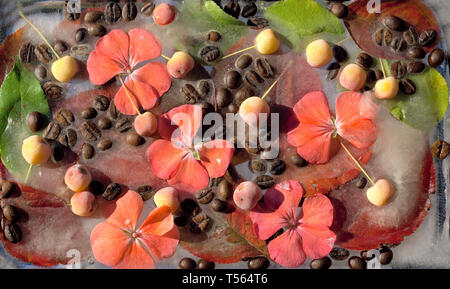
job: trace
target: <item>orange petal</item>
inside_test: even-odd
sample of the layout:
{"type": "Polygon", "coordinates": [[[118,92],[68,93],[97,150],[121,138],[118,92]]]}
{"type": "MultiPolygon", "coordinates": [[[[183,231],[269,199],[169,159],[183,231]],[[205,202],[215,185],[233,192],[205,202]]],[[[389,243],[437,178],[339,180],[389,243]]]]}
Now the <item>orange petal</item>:
{"type": "Polygon", "coordinates": [[[145,249],[142,245],[138,238],[132,242],[125,253],[123,259],[113,268],[120,269],[153,269],[155,266],[155,262],[152,257],[145,249]]]}
{"type": "Polygon", "coordinates": [[[190,153],[184,157],[180,164],[178,168],[168,181],[169,185],[174,185],[177,189],[193,193],[195,193],[204,188],[208,185],[209,181],[209,177],[207,172],[205,168],[194,157],[192,153],[190,153]]]}
{"type": "Polygon", "coordinates": [[[128,77],[125,83],[127,90],[122,86],[116,94],[115,97],[115,104],[118,110],[122,113],[128,115],[133,115],[137,114],[136,109],[142,107],[146,110],[151,109],[156,103],[158,97],[157,93],[153,87],[145,83],[131,77],[128,77]]]}
{"type": "Polygon", "coordinates": [[[325,196],[321,194],[316,194],[306,198],[302,206],[303,216],[300,223],[306,224],[310,226],[321,226],[328,227],[332,225],[333,219],[333,207],[329,199],[325,196]]]}
{"type": "Polygon", "coordinates": [[[302,186],[297,181],[291,180],[285,180],[276,185],[268,190],[264,196],[264,203],[269,208],[273,210],[280,210],[284,212],[290,212],[292,208],[297,209],[299,205],[303,195],[304,191],[302,186]]]}
{"type": "Polygon", "coordinates": [[[302,240],[299,234],[296,230],[288,230],[276,238],[269,242],[268,247],[270,258],[276,262],[281,265],[289,268],[293,268],[297,267],[301,265],[305,262],[306,258],[305,252],[303,251],[302,240]]]}
{"type": "Polygon", "coordinates": [[[106,35],[101,38],[97,41],[95,49],[98,53],[108,57],[123,67],[125,71],[130,68],[129,63],[129,38],[127,34],[123,31],[118,29],[114,29],[106,35]]]}
{"type": "Polygon", "coordinates": [[[123,257],[129,245],[130,236],[125,233],[117,227],[111,224],[103,222],[94,227],[91,233],[90,237],[91,247],[96,260],[105,265],[110,266],[115,266],[123,257]]]}
{"type": "Polygon", "coordinates": [[[143,201],[141,196],[137,193],[131,190],[129,190],[113,203],[109,203],[104,210],[104,215],[107,222],[116,226],[123,229],[127,230],[132,231],[137,228],[137,222],[142,211],[143,207],[143,201]]]}
{"type": "Polygon", "coordinates": [[[133,72],[133,76],[137,79],[141,81],[150,85],[155,88],[160,96],[161,96],[165,93],[170,89],[172,80],[168,72],[165,64],[157,62],[151,62],[133,72]]]}
{"type": "Polygon", "coordinates": [[[120,64],[116,62],[109,57],[99,53],[96,51],[92,51],[89,56],[87,63],[87,69],[89,76],[91,82],[96,85],[102,85],[104,84],[120,73],[124,72],[124,67],[120,64]]]}
{"type": "Polygon", "coordinates": [[[316,259],[321,258],[329,254],[333,246],[336,239],[336,235],[330,230],[326,227],[320,226],[309,226],[302,224],[297,229],[301,236],[303,240],[303,249],[307,256],[312,259],[316,259]]]}
{"type": "Polygon", "coordinates": [[[263,240],[267,240],[272,236],[280,229],[288,225],[287,219],[282,216],[279,211],[271,212],[260,205],[255,209],[255,210],[251,212],[251,218],[253,225],[253,229],[258,239],[263,240]]]}
{"type": "Polygon", "coordinates": [[[158,207],[153,210],[148,216],[139,230],[140,233],[145,234],[149,234],[161,236],[163,235],[172,229],[174,225],[173,218],[170,208],[166,206],[161,206],[163,207],[158,207]]]}
{"type": "Polygon", "coordinates": [[[182,160],[188,152],[173,145],[170,141],[164,140],[155,140],[150,146],[147,152],[149,161],[152,167],[152,171],[158,178],[165,179],[169,179],[175,172],[178,168],[182,160]]]}
{"type": "Polygon", "coordinates": [[[316,92],[311,92],[305,95],[298,101],[294,107],[294,111],[296,115],[299,122],[305,124],[315,124],[313,125],[328,127],[331,122],[331,117],[328,103],[327,99],[325,95],[322,91],[314,91],[316,92]]]}
{"type": "Polygon", "coordinates": [[[202,145],[198,152],[200,156],[200,160],[202,164],[206,169],[208,171],[209,177],[214,178],[220,177],[224,175],[230,163],[234,153],[234,145],[229,142],[225,140],[213,140],[202,145]]]}
{"type": "Polygon", "coordinates": [[[129,31],[128,33],[130,41],[129,51],[131,67],[134,68],[138,63],[155,58],[160,56],[162,51],[161,45],[153,34],[143,29],[139,28],[136,28],[129,31]]]}
{"type": "Polygon", "coordinates": [[[146,246],[153,256],[160,260],[164,258],[168,258],[173,256],[176,250],[180,237],[178,228],[174,225],[173,228],[162,236],[143,234],[140,239],[146,246]]]}

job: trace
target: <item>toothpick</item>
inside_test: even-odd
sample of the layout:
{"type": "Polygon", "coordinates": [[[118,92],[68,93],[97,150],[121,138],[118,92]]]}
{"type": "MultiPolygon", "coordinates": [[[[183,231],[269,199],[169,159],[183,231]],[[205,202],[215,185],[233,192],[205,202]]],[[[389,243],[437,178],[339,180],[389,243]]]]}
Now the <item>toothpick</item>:
{"type": "Polygon", "coordinates": [[[380,63],[383,75],[384,78],[386,78],[386,75],[383,63],[382,62],[381,58],[378,58],[380,63]]]}
{"type": "Polygon", "coordinates": [[[161,57],[165,58],[166,60],[170,60],[171,58],[163,54],[161,54],[161,57]]]}
{"type": "Polygon", "coordinates": [[[334,44],[337,45],[338,45],[352,38],[350,37],[348,37],[334,44]]]}
{"type": "Polygon", "coordinates": [[[368,174],[363,168],[353,155],[350,152],[345,145],[341,142],[340,143],[342,147],[343,147],[346,152],[355,163],[361,171],[367,178],[372,184],[373,185],[375,185],[374,181],[372,179],[368,174]]]}
{"type": "Polygon", "coordinates": [[[137,106],[132,99],[127,88],[124,83],[121,77],[119,75],[119,79],[129,99],[136,111],[138,115],[142,115],[141,114],[137,106]]]}
{"type": "Polygon", "coordinates": [[[222,57],[221,60],[225,59],[240,53],[243,52],[250,50],[256,47],[256,45],[255,45],[248,47],[235,52],[229,54],[222,57]]]}
{"type": "Polygon", "coordinates": [[[292,60],[289,61],[289,62],[277,79],[276,79],[268,89],[263,95],[261,98],[262,99],[264,99],[270,92],[275,86],[279,81],[284,74],[285,74],[292,63],[292,60]]]}
{"type": "Polygon", "coordinates": [[[27,172],[25,180],[25,184],[27,184],[31,171],[33,165],[31,163],[30,165],[27,172]]]}

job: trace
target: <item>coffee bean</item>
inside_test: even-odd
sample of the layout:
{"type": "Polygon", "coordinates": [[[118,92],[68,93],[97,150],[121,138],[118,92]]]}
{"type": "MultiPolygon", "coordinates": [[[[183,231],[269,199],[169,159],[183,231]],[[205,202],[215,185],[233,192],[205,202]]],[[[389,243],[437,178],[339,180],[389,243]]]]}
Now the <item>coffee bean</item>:
{"type": "MultiPolygon", "coordinates": [[[[88,60],[91,49],[86,45],[75,45],[70,48],[70,55],[81,60],[82,61],[86,61],[88,60]]],[[[115,80],[115,78],[114,78],[108,82],[103,86],[99,86],[99,87],[103,87],[115,80]]]]}
{"type": "Polygon", "coordinates": [[[188,218],[185,216],[178,216],[174,218],[174,224],[178,227],[183,227],[187,224],[188,218]]]}
{"type": "Polygon", "coordinates": [[[265,172],[267,168],[266,163],[264,160],[254,159],[249,162],[250,168],[250,170],[254,173],[263,173],[265,172]]]}
{"type": "Polygon", "coordinates": [[[130,1],[124,5],[122,11],[122,19],[125,21],[132,21],[136,18],[138,10],[137,11],[137,7],[134,2],[130,1]]]}
{"type": "Polygon", "coordinates": [[[367,184],[367,179],[363,177],[362,177],[358,179],[356,183],[356,187],[360,189],[366,188],[365,187],[367,184]]]}
{"type": "Polygon", "coordinates": [[[263,256],[259,256],[257,257],[249,259],[247,264],[248,268],[249,269],[255,269],[259,270],[266,269],[270,266],[270,261],[265,257],[263,256]]]}
{"type": "Polygon", "coordinates": [[[221,87],[221,88],[218,89],[216,93],[217,104],[219,108],[222,108],[228,105],[233,101],[232,96],[229,90],[226,88],[221,87]]]}
{"type": "Polygon", "coordinates": [[[201,190],[200,190],[197,195],[197,199],[199,203],[203,204],[207,204],[211,202],[214,197],[214,193],[212,188],[206,188],[201,190]]]}
{"type": "Polygon", "coordinates": [[[120,117],[121,115],[121,114],[117,109],[114,103],[111,103],[108,110],[108,116],[112,119],[114,120],[120,117]]]}
{"type": "Polygon", "coordinates": [[[147,185],[143,185],[143,186],[138,187],[136,191],[142,198],[145,201],[149,200],[153,195],[154,192],[152,186],[147,185]]]}
{"type": "Polygon", "coordinates": [[[368,69],[372,67],[373,63],[373,59],[371,56],[366,53],[361,53],[357,56],[356,61],[356,63],[362,67],[366,69],[368,69]]]}
{"type": "Polygon", "coordinates": [[[89,23],[95,23],[101,20],[103,16],[103,13],[100,11],[90,11],[86,13],[84,17],[84,22],[89,23]]]}
{"type": "Polygon", "coordinates": [[[46,129],[44,130],[43,137],[49,140],[56,140],[58,137],[61,131],[61,127],[56,123],[52,121],[48,124],[48,125],[46,129]]]}
{"type": "Polygon", "coordinates": [[[89,107],[85,109],[81,112],[81,117],[84,119],[92,119],[96,117],[97,116],[97,112],[93,107],[89,107]]]}
{"type": "Polygon", "coordinates": [[[212,30],[208,32],[207,39],[208,41],[216,43],[216,42],[220,42],[222,38],[221,34],[217,31],[212,30]]]}
{"type": "Polygon", "coordinates": [[[384,44],[387,46],[391,44],[393,38],[392,37],[392,32],[388,29],[384,29],[383,32],[384,32],[383,35],[384,44]]]}
{"type": "Polygon", "coordinates": [[[13,222],[17,221],[18,218],[18,216],[19,218],[17,209],[14,206],[7,204],[6,205],[2,207],[3,216],[4,216],[8,221],[13,222]]]}
{"type": "Polygon", "coordinates": [[[257,8],[256,4],[253,2],[244,6],[241,13],[242,17],[247,18],[254,16],[257,12],[258,9],[257,8]]]}
{"type": "Polygon", "coordinates": [[[70,2],[70,4],[67,0],[64,5],[63,12],[64,15],[67,20],[71,21],[75,21],[79,19],[81,15],[80,13],[76,12],[74,11],[76,11],[74,6],[75,4],[74,2],[70,2]],[[68,6],[71,5],[73,6],[68,6]]]}
{"type": "Polygon", "coordinates": [[[197,269],[214,269],[215,267],[215,263],[204,259],[200,259],[198,262],[197,267],[197,269]]]}
{"type": "Polygon", "coordinates": [[[112,146],[112,141],[108,139],[103,139],[105,140],[101,140],[97,145],[97,148],[102,151],[105,151],[111,148],[112,146]]]}
{"type": "Polygon", "coordinates": [[[240,86],[241,82],[241,78],[242,80],[240,73],[235,70],[230,70],[225,73],[224,81],[227,88],[234,89],[240,86]]]}
{"type": "Polygon", "coordinates": [[[267,27],[269,24],[268,20],[264,18],[260,17],[252,17],[247,20],[247,25],[251,27],[250,28],[258,30],[267,27]]]}
{"type": "Polygon", "coordinates": [[[114,200],[118,198],[122,191],[121,187],[119,184],[115,183],[112,183],[108,185],[102,195],[106,200],[110,201],[114,200]]]}
{"type": "Polygon", "coordinates": [[[105,21],[111,24],[117,22],[121,17],[122,12],[119,4],[111,1],[105,6],[104,15],[105,21]]]}
{"type": "Polygon", "coordinates": [[[379,80],[384,78],[384,76],[382,70],[378,69],[375,69],[374,72],[375,72],[376,80],[379,80]]]}
{"type": "Polygon", "coordinates": [[[135,132],[128,132],[126,138],[126,142],[131,146],[139,146],[145,143],[145,139],[141,136],[135,132]]]}
{"type": "Polygon", "coordinates": [[[202,232],[198,225],[194,222],[191,222],[189,228],[191,233],[196,234],[201,234],[202,232]]]}
{"type": "Polygon", "coordinates": [[[391,16],[386,16],[382,21],[382,22],[386,27],[395,31],[405,31],[408,27],[408,25],[401,19],[395,16],[389,15],[391,16]]]}
{"type": "Polygon", "coordinates": [[[251,86],[255,88],[256,88],[261,84],[264,82],[264,81],[258,73],[252,70],[248,70],[250,71],[247,71],[244,77],[245,81],[251,86]]]}
{"type": "Polygon", "coordinates": [[[335,62],[332,62],[327,68],[327,77],[326,75],[327,80],[332,80],[336,78],[338,76],[341,65],[339,63],[335,62]]]}
{"type": "Polygon", "coordinates": [[[225,212],[228,208],[228,204],[224,201],[216,198],[212,201],[211,206],[214,211],[221,212],[225,212]]]}
{"type": "Polygon", "coordinates": [[[7,240],[12,243],[19,243],[22,237],[22,232],[20,228],[17,224],[13,223],[8,223],[6,224],[5,224],[3,232],[4,232],[4,235],[7,240]]]}
{"type": "Polygon", "coordinates": [[[229,165],[225,174],[224,177],[229,183],[235,185],[240,179],[239,175],[233,165],[229,165]]]}
{"type": "Polygon", "coordinates": [[[193,217],[192,220],[197,225],[201,232],[205,232],[208,228],[210,221],[209,217],[206,215],[202,213],[200,213],[193,217]]]}
{"type": "Polygon", "coordinates": [[[209,113],[214,112],[214,107],[211,103],[204,101],[201,103],[202,109],[202,115],[203,117],[207,115],[209,113]]]}
{"type": "Polygon", "coordinates": [[[445,159],[448,156],[449,152],[450,145],[445,141],[443,140],[436,140],[432,145],[431,150],[433,157],[439,158],[441,160],[445,159]]]}
{"type": "Polygon", "coordinates": [[[217,47],[213,46],[207,46],[203,48],[202,48],[200,52],[200,56],[203,61],[206,62],[212,62],[216,60],[220,55],[220,51],[217,47]]]}
{"type": "Polygon", "coordinates": [[[100,130],[94,123],[89,121],[86,121],[82,123],[80,131],[83,137],[84,138],[88,141],[92,141],[93,142],[97,141],[101,136],[102,135],[100,130]]]}
{"type": "Polygon", "coordinates": [[[342,47],[338,45],[334,45],[332,49],[333,53],[333,55],[335,59],[338,63],[340,63],[344,62],[348,60],[348,54],[346,50],[342,47]]]}
{"type": "Polygon", "coordinates": [[[445,59],[445,53],[442,49],[438,48],[437,48],[430,52],[430,53],[428,57],[428,62],[431,67],[436,67],[442,64],[442,63],[445,59]]]}
{"type": "Polygon", "coordinates": [[[350,269],[366,269],[367,265],[365,261],[360,257],[356,256],[352,256],[348,261],[348,265],[350,269]]]}
{"type": "Polygon", "coordinates": [[[75,36],[75,41],[80,44],[81,43],[86,43],[88,38],[88,30],[84,28],[80,28],[76,31],[75,36]]]}
{"type": "Polygon", "coordinates": [[[233,192],[232,191],[232,187],[230,183],[226,180],[222,180],[218,185],[217,192],[217,194],[220,199],[225,201],[229,199],[231,196],[233,192]]]}
{"type": "Polygon", "coordinates": [[[87,160],[93,158],[94,154],[95,156],[95,151],[94,147],[91,144],[87,143],[82,144],[81,153],[84,159],[87,160]]]}
{"type": "Polygon", "coordinates": [[[132,128],[132,122],[127,118],[122,118],[116,122],[115,129],[121,133],[123,133],[127,131],[132,128]]]}
{"type": "Polygon", "coordinates": [[[346,259],[349,257],[350,253],[347,249],[338,247],[334,247],[329,254],[329,255],[332,259],[341,261],[346,259]]]}
{"type": "Polygon", "coordinates": [[[201,97],[205,97],[209,95],[209,93],[211,90],[211,86],[209,82],[210,81],[204,80],[200,80],[197,85],[198,93],[201,97]]]}
{"type": "Polygon", "coordinates": [[[413,27],[410,27],[409,29],[404,32],[403,33],[403,37],[405,41],[408,45],[412,46],[417,44],[418,36],[418,35],[416,31],[413,27]]]}
{"type": "Polygon", "coordinates": [[[407,72],[411,74],[418,73],[420,73],[424,71],[426,67],[425,64],[421,61],[413,61],[409,63],[408,62],[407,68],[407,72]]]}
{"type": "Polygon", "coordinates": [[[309,163],[301,157],[301,156],[296,153],[295,153],[291,155],[289,159],[292,164],[298,167],[303,167],[307,165],[309,163]]]}
{"type": "Polygon", "coordinates": [[[245,86],[239,90],[238,91],[235,95],[235,98],[239,105],[241,103],[248,98],[254,95],[254,90],[247,86],[245,86]]]}
{"type": "Polygon", "coordinates": [[[3,198],[8,198],[13,194],[15,186],[14,185],[12,182],[5,180],[3,180],[1,186],[1,190],[0,197],[3,198]]]}
{"type": "Polygon", "coordinates": [[[186,83],[180,90],[181,95],[184,97],[186,103],[189,104],[194,104],[201,98],[199,94],[192,84],[186,83]]]}
{"type": "Polygon", "coordinates": [[[180,205],[181,208],[184,212],[193,216],[197,215],[200,211],[200,209],[197,203],[193,200],[188,198],[188,199],[183,200],[180,205]]]}
{"type": "Polygon", "coordinates": [[[361,251],[360,254],[360,256],[363,260],[368,261],[372,260],[375,256],[375,254],[371,253],[370,253],[367,251],[361,251]]]}
{"type": "Polygon", "coordinates": [[[416,91],[416,87],[414,83],[411,79],[402,79],[399,84],[399,88],[401,92],[407,95],[411,95],[415,93],[416,91]]]}
{"type": "Polygon", "coordinates": [[[348,10],[347,6],[341,3],[335,3],[331,6],[330,10],[336,17],[341,19],[346,17],[348,14],[348,10]]]}
{"type": "Polygon", "coordinates": [[[20,60],[24,63],[30,63],[34,60],[35,56],[35,48],[32,44],[28,43],[23,43],[19,51],[19,56],[20,60]]]}
{"type": "Polygon", "coordinates": [[[110,119],[106,117],[100,117],[102,118],[98,119],[97,124],[100,129],[105,130],[110,129],[112,125],[112,123],[110,119]]]}
{"type": "Polygon", "coordinates": [[[419,36],[419,37],[418,41],[420,45],[428,47],[428,46],[432,46],[436,41],[438,36],[436,31],[434,30],[424,30],[419,36]]]}
{"type": "Polygon", "coordinates": [[[189,258],[182,258],[179,263],[180,270],[181,269],[195,269],[197,266],[196,262],[193,259],[189,258]]]}
{"type": "Polygon", "coordinates": [[[391,64],[390,71],[391,75],[396,78],[399,79],[403,78],[406,74],[406,67],[403,63],[399,61],[396,61],[391,64]]]}
{"type": "Polygon", "coordinates": [[[273,69],[272,67],[266,58],[260,57],[255,60],[255,68],[259,75],[260,75],[265,78],[272,78],[274,75],[273,69]]]}
{"type": "Polygon", "coordinates": [[[230,0],[232,1],[228,1],[226,5],[223,7],[223,11],[228,14],[234,17],[234,18],[238,18],[240,14],[240,7],[238,1],[234,0],[230,0]]]}
{"type": "Polygon", "coordinates": [[[267,175],[263,175],[255,178],[255,183],[262,189],[267,189],[273,186],[275,182],[274,181],[273,177],[267,175]]]}
{"type": "Polygon", "coordinates": [[[271,163],[270,168],[270,173],[273,175],[281,175],[286,169],[286,165],[284,161],[280,159],[278,159],[271,163]]]}
{"type": "Polygon", "coordinates": [[[69,126],[73,121],[74,123],[74,117],[73,113],[69,110],[64,108],[62,108],[55,113],[55,118],[56,122],[62,126],[69,126]]]}
{"type": "Polygon", "coordinates": [[[379,260],[382,265],[386,265],[390,264],[393,258],[393,253],[391,249],[387,247],[383,246],[380,250],[380,255],[379,260]]]}
{"type": "Polygon", "coordinates": [[[239,56],[236,61],[235,64],[236,68],[241,70],[246,68],[250,66],[251,65],[253,61],[253,57],[251,55],[247,54],[242,54],[244,55],[239,56]]]}
{"type": "Polygon", "coordinates": [[[143,14],[145,16],[150,16],[152,15],[155,8],[155,4],[153,2],[149,2],[145,4],[144,4],[141,9],[141,14],[143,14]]]}
{"type": "Polygon", "coordinates": [[[403,51],[406,47],[406,42],[401,38],[394,38],[390,44],[391,45],[389,45],[392,51],[397,53],[403,51]]]}
{"type": "Polygon", "coordinates": [[[37,46],[36,46],[34,50],[34,53],[39,61],[40,62],[43,64],[47,64],[52,61],[53,57],[53,56],[49,48],[46,44],[42,44],[37,46]]]}
{"type": "Polygon", "coordinates": [[[38,65],[35,69],[35,75],[38,80],[42,81],[46,79],[48,74],[47,68],[46,67],[42,65],[38,65]]]}
{"type": "Polygon", "coordinates": [[[422,48],[415,46],[414,47],[410,47],[407,51],[407,54],[409,58],[420,59],[424,58],[426,54],[426,53],[422,48]]]}
{"type": "Polygon", "coordinates": [[[29,114],[27,118],[27,125],[30,131],[35,132],[42,130],[46,122],[46,117],[42,114],[40,112],[34,111],[30,113],[29,114]]]}
{"type": "Polygon", "coordinates": [[[93,24],[89,25],[88,30],[88,34],[91,36],[100,37],[104,36],[107,32],[107,30],[103,25],[96,23],[97,24],[93,24]]]}
{"type": "Polygon", "coordinates": [[[74,147],[77,142],[77,134],[74,129],[68,129],[61,132],[58,138],[59,143],[67,147],[74,147]]]}

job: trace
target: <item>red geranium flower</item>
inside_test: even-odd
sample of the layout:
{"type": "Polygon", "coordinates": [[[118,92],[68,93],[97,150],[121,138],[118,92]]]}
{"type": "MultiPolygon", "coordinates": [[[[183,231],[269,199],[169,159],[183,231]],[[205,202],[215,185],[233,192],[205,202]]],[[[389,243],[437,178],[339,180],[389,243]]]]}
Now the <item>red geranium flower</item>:
{"type": "Polygon", "coordinates": [[[94,51],[91,52],[87,63],[87,69],[91,82],[97,85],[103,85],[114,77],[119,75],[119,77],[126,76],[125,85],[128,91],[122,86],[115,96],[115,104],[120,112],[130,115],[137,114],[136,108],[142,107],[147,110],[153,107],[160,96],[167,92],[171,85],[171,79],[165,64],[157,62],[153,62],[143,65],[144,62],[159,57],[161,54],[162,49],[160,44],[153,34],[143,29],[131,29],[128,34],[121,30],[113,30],[109,33],[98,40],[94,51]]]}
{"type": "Polygon", "coordinates": [[[336,146],[331,142],[339,136],[346,140],[359,149],[364,149],[370,146],[376,141],[377,133],[376,127],[372,120],[375,115],[375,109],[374,105],[369,98],[357,92],[348,91],[339,95],[336,102],[336,119],[333,118],[330,113],[326,96],[320,91],[316,91],[307,94],[301,99],[297,103],[293,109],[299,122],[298,126],[288,133],[288,142],[292,145],[297,147],[297,153],[310,163],[316,164],[320,164],[328,162],[330,158],[332,149],[336,146]]]}
{"type": "Polygon", "coordinates": [[[150,269],[155,267],[155,259],[160,260],[173,256],[179,241],[179,233],[178,228],[174,225],[172,212],[166,205],[155,209],[150,213],[140,228],[137,227],[138,220],[143,208],[143,201],[141,196],[137,193],[133,191],[128,191],[114,203],[111,203],[106,206],[104,212],[106,221],[97,225],[93,230],[90,237],[92,250],[96,259],[101,263],[115,268],[132,269],[150,269]]]}
{"type": "Polygon", "coordinates": [[[160,135],[165,139],[157,140],[152,143],[148,150],[148,158],[154,173],[157,177],[167,180],[168,184],[174,186],[179,189],[190,192],[195,192],[207,186],[209,182],[209,178],[217,178],[224,175],[233,156],[234,151],[234,147],[230,142],[220,139],[213,140],[205,143],[200,142],[195,144],[193,139],[202,124],[202,110],[200,105],[183,105],[173,109],[160,117],[158,127],[160,135]]]}
{"type": "Polygon", "coordinates": [[[299,213],[299,204],[303,195],[303,188],[298,182],[291,180],[287,180],[269,189],[264,196],[264,202],[258,204],[251,214],[254,231],[258,238],[262,240],[267,240],[277,232],[280,228],[284,228],[284,232],[279,236],[269,242],[268,247],[268,251],[271,259],[285,267],[294,268],[299,266],[305,262],[307,256],[313,259],[321,258],[329,254],[335,242],[336,236],[329,228],[333,220],[333,206],[327,197],[321,194],[317,194],[306,198],[299,213]]]}

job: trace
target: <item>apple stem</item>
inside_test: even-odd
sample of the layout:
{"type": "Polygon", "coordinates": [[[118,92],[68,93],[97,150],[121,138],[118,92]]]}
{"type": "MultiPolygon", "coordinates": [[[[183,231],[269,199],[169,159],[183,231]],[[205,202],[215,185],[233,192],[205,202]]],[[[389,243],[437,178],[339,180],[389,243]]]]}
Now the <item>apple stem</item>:
{"type": "Polygon", "coordinates": [[[334,44],[337,45],[338,45],[352,38],[350,37],[348,37],[334,44]]]}
{"type": "Polygon", "coordinates": [[[161,54],[161,58],[162,57],[167,60],[169,61],[171,58],[163,54],[161,54]]]}
{"type": "Polygon", "coordinates": [[[123,81],[122,77],[120,76],[119,75],[119,79],[129,99],[131,103],[135,109],[138,115],[142,115],[141,114],[137,106],[132,99],[126,86],[123,81]]]}
{"type": "Polygon", "coordinates": [[[225,59],[240,53],[243,52],[250,50],[256,47],[256,45],[255,45],[248,47],[234,52],[229,54],[222,57],[221,60],[225,59]]]}
{"type": "Polygon", "coordinates": [[[368,179],[372,184],[373,185],[375,185],[375,183],[365,170],[363,168],[353,155],[350,152],[345,145],[341,142],[340,143],[340,144],[344,149],[346,152],[355,163],[361,171],[368,179]]]}
{"type": "Polygon", "coordinates": [[[279,81],[283,75],[287,72],[288,68],[291,66],[292,62],[292,60],[290,60],[288,64],[286,66],[282,72],[279,76],[272,84],[263,95],[261,98],[262,99],[264,99],[270,92],[275,86],[279,81]]]}
{"type": "Polygon", "coordinates": [[[30,165],[27,172],[25,180],[25,182],[23,183],[27,184],[31,171],[33,165],[31,163],[30,165]]]}
{"type": "Polygon", "coordinates": [[[386,74],[383,63],[382,62],[381,58],[378,58],[380,63],[383,74],[383,77],[386,78],[386,74]]]}
{"type": "Polygon", "coordinates": [[[22,11],[19,11],[19,15],[34,29],[47,45],[51,50],[55,56],[59,59],[60,59],[60,57],[49,42],[37,27],[30,21],[29,21],[23,13],[22,11]]]}

